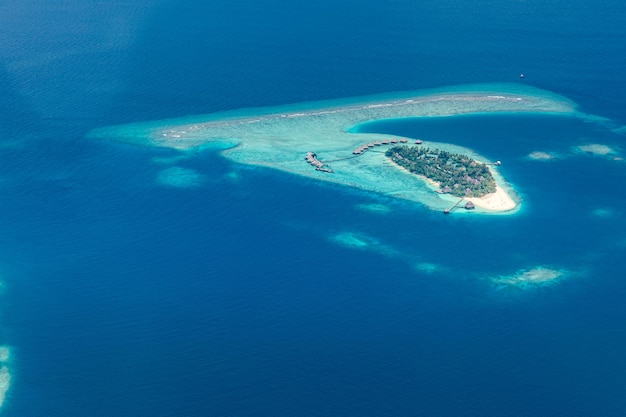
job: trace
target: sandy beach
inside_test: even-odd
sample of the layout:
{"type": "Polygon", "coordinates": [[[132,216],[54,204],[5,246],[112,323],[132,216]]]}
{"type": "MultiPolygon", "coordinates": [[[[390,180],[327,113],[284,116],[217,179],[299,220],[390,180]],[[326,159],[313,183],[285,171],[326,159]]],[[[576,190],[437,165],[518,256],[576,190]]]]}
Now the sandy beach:
{"type": "Polygon", "coordinates": [[[514,209],[517,205],[514,201],[504,189],[497,184],[495,193],[488,194],[482,197],[476,198],[466,198],[470,201],[477,207],[491,211],[508,211],[514,209]]]}

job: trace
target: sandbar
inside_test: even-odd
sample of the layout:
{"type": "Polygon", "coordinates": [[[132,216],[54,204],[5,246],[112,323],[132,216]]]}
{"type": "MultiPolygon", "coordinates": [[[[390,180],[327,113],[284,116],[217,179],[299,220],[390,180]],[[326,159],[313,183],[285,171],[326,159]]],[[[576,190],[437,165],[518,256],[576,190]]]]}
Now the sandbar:
{"type": "MultiPolygon", "coordinates": [[[[223,156],[238,163],[267,167],[318,180],[336,183],[397,198],[418,202],[432,209],[442,210],[450,205],[450,196],[434,193],[431,187],[416,176],[402,170],[391,169],[392,162],[384,155],[384,145],[373,148],[361,155],[352,155],[355,149],[367,143],[388,142],[395,139],[392,135],[355,133],[359,124],[381,119],[447,116],[476,113],[512,112],[568,114],[576,113],[575,105],[568,99],[550,92],[518,84],[487,84],[452,87],[437,90],[419,91],[290,105],[258,109],[249,109],[103,128],[90,132],[89,137],[171,148],[183,151],[199,148],[214,148],[220,150],[223,156]],[[307,152],[314,152],[318,159],[333,169],[332,173],[317,170],[304,160],[307,152]]],[[[492,168],[499,190],[492,195],[472,200],[477,207],[473,212],[489,214],[514,212],[521,200],[496,169],[492,168]]],[[[494,162],[473,150],[446,143],[437,143],[437,138],[425,138],[429,146],[452,152],[467,154],[481,163],[494,162]]]]}

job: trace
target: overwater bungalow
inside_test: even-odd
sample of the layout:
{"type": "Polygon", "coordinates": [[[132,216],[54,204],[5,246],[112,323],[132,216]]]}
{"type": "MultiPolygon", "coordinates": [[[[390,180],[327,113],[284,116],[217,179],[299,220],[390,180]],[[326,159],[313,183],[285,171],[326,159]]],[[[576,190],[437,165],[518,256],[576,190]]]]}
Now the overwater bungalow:
{"type": "Polygon", "coordinates": [[[402,143],[406,143],[409,141],[405,138],[401,138],[400,141],[402,143]]]}
{"type": "MultiPolygon", "coordinates": [[[[317,159],[317,155],[313,152],[307,152],[306,156],[305,157],[306,162],[315,167],[317,171],[327,172],[330,173],[334,172],[331,167],[321,161],[317,159]]],[[[353,152],[355,152],[359,149],[358,147],[358,149],[353,152]]]]}

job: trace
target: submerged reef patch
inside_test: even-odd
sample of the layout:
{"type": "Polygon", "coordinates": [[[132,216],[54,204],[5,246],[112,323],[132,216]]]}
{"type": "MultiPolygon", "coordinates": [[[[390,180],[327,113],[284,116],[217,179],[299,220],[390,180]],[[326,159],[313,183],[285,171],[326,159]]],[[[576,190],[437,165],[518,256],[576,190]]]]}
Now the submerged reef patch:
{"type": "Polygon", "coordinates": [[[542,151],[534,151],[528,154],[528,158],[532,160],[546,161],[554,159],[556,156],[553,154],[548,152],[542,151]]]}
{"type": "Polygon", "coordinates": [[[1,408],[6,398],[7,393],[10,387],[11,381],[11,376],[9,368],[8,363],[10,359],[10,351],[9,347],[5,346],[0,346],[0,408],[1,408]]]}
{"type": "Polygon", "coordinates": [[[355,209],[362,211],[373,213],[386,214],[392,211],[391,208],[386,205],[377,203],[371,203],[369,204],[359,204],[355,206],[355,209]]]}
{"type": "Polygon", "coordinates": [[[157,181],[159,184],[171,187],[180,188],[197,188],[204,184],[206,180],[205,176],[192,169],[179,167],[172,167],[162,171],[158,174],[157,181]]]}
{"type": "Polygon", "coordinates": [[[580,145],[574,148],[580,153],[584,153],[597,156],[606,156],[616,154],[616,150],[607,145],[601,144],[586,144],[584,145],[580,145]]]}
{"type": "Polygon", "coordinates": [[[411,253],[405,252],[389,245],[382,243],[377,239],[363,233],[355,232],[345,231],[334,234],[329,237],[329,241],[344,247],[361,251],[367,251],[379,255],[398,260],[407,265],[419,274],[425,274],[429,275],[449,272],[449,268],[443,265],[427,261],[422,258],[411,253]]]}
{"type": "Polygon", "coordinates": [[[614,216],[616,212],[613,208],[603,207],[601,208],[596,208],[591,211],[591,216],[598,218],[607,218],[614,217],[614,216]]]}
{"type": "Polygon", "coordinates": [[[430,274],[434,274],[442,271],[445,268],[440,265],[434,263],[426,262],[418,262],[414,264],[414,268],[417,272],[421,273],[430,274]]]}
{"type": "Polygon", "coordinates": [[[374,240],[364,235],[351,232],[342,232],[335,235],[331,236],[330,240],[335,242],[345,247],[357,249],[365,249],[371,246],[374,246],[378,243],[374,240]]]}
{"type": "Polygon", "coordinates": [[[521,269],[510,275],[502,275],[491,278],[491,281],[498,286],[514,287],[523,289],[528,288],[533,288],[552,285],[558,282],[569,275],[568,271],[560,269],[542,266],[536,266],[528,269],[521,269]]]}
{"type": "Polygon", "coordinates": [[[377,239],[362,233],[343,231],[330,236],[329,240],[344,247],[359,250],[369,250],[385,256],[399,256],[399,252],[387,245],[383,244],[377,239]]]}

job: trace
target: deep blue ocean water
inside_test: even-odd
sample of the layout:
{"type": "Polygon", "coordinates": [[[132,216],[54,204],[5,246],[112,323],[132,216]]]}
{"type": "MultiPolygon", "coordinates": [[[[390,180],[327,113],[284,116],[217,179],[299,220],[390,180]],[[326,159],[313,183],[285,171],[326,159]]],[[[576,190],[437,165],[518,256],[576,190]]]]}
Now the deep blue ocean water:
{"type": "Polygon", "coordinates": [[[0,280],[4,283],[0,303],[0,344],[10,346],[12,383],[2,413],[6,416],[620,416],[626,415],[626,283],[625,163],[573,152],[571,147],[592,142],[609,145],[625,155],[624,136],[608,130],[625,124],[626,30],[623,1],[536,1],[346,1],[290,2],[174,1],[42,2],[7,0],[0,7],[0,280]],[[191,188],[164,187],[155,180],[166,166],[154,159],[178,156],[174,151],[84,139],[89,130],[107,125],[220,111],[460,84],[504,81],[526,83],[573,98],[585,112],[611,118],[609,127],[566,117],[499,115],[377,122],[361,129],[457,143],[504,162],[501,171],[525,199],[522,211],[514,216],[444,216],[413,204],[264,169],[234,164],[208,149],[178,164],[206,175],[206,182],[191,188]],[[549,286],[526,290],[499,288],[485,278],[537,265],[564,268],[572,276],[549,286]],[[352,233],[371,243],[369,250],[345,247],[332,240],[341,233],[352,233]],[[548,162],[529,161],[524,156],[539,149],[563,156],[548,162]],[[376,203],[391,207],[387,214],[358,210],[357,205],[376,203]],[[413,266],[420,261],[441,267],[433,275],[413,266]]]}

